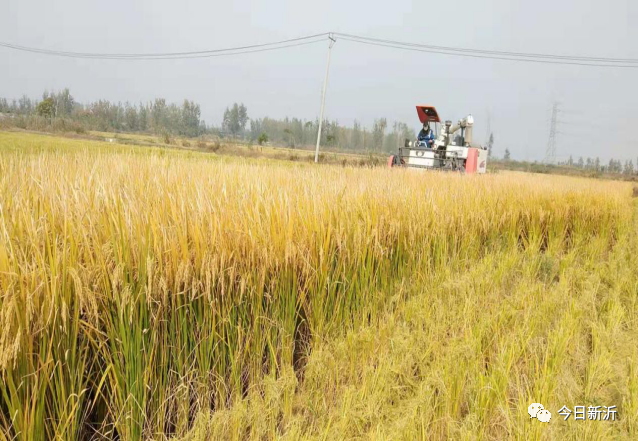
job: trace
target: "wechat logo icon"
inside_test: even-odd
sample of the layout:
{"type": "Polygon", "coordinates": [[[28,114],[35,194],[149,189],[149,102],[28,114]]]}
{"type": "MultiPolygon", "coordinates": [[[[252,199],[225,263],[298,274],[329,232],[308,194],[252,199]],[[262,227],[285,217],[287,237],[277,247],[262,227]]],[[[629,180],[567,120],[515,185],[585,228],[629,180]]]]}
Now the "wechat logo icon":
{"type": "Polygon", "coordinates": [[[545,423],[549,422],[551,418],[551,414],[548,410],[544,409],[543,405],[539,403],[533,403],[528,407],[528,411],[530,418],[536,418],[540,421],[545,423]]]}

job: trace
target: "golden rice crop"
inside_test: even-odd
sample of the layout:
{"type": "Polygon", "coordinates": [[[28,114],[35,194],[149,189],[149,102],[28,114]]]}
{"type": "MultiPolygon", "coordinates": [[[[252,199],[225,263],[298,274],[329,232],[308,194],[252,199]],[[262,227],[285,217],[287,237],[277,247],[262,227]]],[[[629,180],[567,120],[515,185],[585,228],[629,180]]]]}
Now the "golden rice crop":
{"type": "Polygon", "coordinates": [[[186,434],[199,412],[228,409],[266,376],[275,376],[291,367],[299,370],[314,343],[348,329],[367,325],[387,299],[382,294],[408,272],[435,273],[459,262],[469,267],[484,255],[500,250],[539,253],[571,249],[596,238],[612,247],[623,231],[631,228],[632,207],[628,202],[629,187],[619,183],[514,174],[476,177],[406,171],[292,165],[271,161],[232,161],[204,155],[115,146],[28,135],[0,134],[0,439],[75,439],[101,436],[132,440],[186,434]]]}

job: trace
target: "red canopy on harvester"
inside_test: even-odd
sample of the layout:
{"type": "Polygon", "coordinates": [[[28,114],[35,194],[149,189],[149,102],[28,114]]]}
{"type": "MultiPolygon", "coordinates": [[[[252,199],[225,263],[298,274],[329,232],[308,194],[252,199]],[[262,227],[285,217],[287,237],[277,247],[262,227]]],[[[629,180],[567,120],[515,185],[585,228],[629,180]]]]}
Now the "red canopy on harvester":
{"type": "Polygon", "coordinates": [[[421,123],[430,122],[439,122],[440,124],[440,119],[436,110],[435,107],[427,105],[417,105],[416,107],[419,118],[421,123]]]}

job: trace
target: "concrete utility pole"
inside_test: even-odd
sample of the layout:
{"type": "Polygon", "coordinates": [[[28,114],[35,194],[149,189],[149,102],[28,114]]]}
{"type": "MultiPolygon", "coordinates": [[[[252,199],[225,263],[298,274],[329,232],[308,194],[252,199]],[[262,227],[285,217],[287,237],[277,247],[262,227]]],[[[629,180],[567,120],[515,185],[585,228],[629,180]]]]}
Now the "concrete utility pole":
{"type": "Polygon", "coordinates": [[[328,36],[329,40],[329,46],[326,71],[323,86],[322,99],[319,123],[315,154],[315,163],[319,162],[318,161],[319,155],[319,151],[321,136],[324,113],[326,93],[329,73],[330,62],[331,54],[331,49],[336,41],[333,37],[331,32],[328,36]]]}

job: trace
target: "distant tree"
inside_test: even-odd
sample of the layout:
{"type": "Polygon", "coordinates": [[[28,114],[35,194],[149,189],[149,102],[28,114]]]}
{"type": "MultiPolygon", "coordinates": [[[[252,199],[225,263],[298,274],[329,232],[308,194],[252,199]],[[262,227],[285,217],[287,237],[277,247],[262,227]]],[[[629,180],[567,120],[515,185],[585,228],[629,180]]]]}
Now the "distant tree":
{"type": "Polygon", "coordinates": [[[289,129],[291,133],[292,138],[294,141],[295,145],[304,143],[304,129],[302,120],[295,118],[293,118],[290,123],[290,127],[289,129]]]}
{"type": "Polygon", "coordinates": [[[258,139],[258,144],[261,145],[262,145],[268,142],[268,138],[267,134],[262,132],[259,136],[258,139]]]}
{"type": "Polygon", "coordinates": [[[387,134],[384,137],[382,148],[383,151],[395,151],[398,147],[399,139],[401,132],[400,122],[395,121],[392,125],[392,130],[387,134]]]}
{"type": "Polygon", "coordinates": [[[632,175],[634,172],[634,166],[632,161],[631,160],[627,160],[624,165],[624,167],[623,174],[628,175],[632,175]]]}
{"type": "Polygon", "coordinates": [[[353,123],[352,133],[350,145],[352,149],[363,149],[362,140],[361,124],[356,120],[353,123]]]}
{"type": "Polygon", "coordinates": [[[338,121],[326,121],[325,124],[326,143],[328,146],[337,147],[340,141],[339,135],[340,137],[340,126],[338,121]]]}
{"type": "Polygon", "coordinates": [[[174,103],[172,103],[167,106],[166,111],[164,122],[164,129],[170,133],[174,133],[185,134],[182,108],[174,103]]]}
{"type": "Polygon", "coordinates": [[[55,106],[54,101],[52,97],[47,97],[38,104],[36,108],[36,113],[40,116],[45,117],[50,119],[55,116],[55,106]]]}
{"type": "Polygon", "coordinates": [[[201,113],[199,105],[193,102],[188,100],[184,100],[181,111],[182,126],[180,131],[183,135],[190,136],[198,136],[200,133],[200,117],[201,113]]]}
{"type": "Polygon", "coordinates": [[[383,150],[390,152],[396,151],[403,143],[405,139],[414,139],[414,133],[406,123],[395,121],[392,126],[392,132],[391,132],[385,136],[383,150]]]}
{"type": "Polygon", "coordinates": [[[490,133],[489,139],[487,145],[488,153],[488,157],[491,157],[492,155],[492,151],[494,143],[494,138],[493,133],[490,133]]]}
{"type": "Polygon", "coordinates": [[[302,125],[303,129],[303,135],[304,143],[311,143],[316,141],[317,132],[318,128],[313,121],[308,121],[302,125]]]}
{"type": "Polygon", "coordinates": [[[246,106],[243,103],[239,105],[238,112],[238,119],[240,131],[242,132],[245,130],[248,120],[249,120],[246,106]]]}
{"type": "Polygon", "coordinates": [[[65,88],[64,90],[56,94],[55,93],[51,94],[51,98],[53,98],[55,107],[55,115],[59,117],[66,117],[71,116],[75,105],[75,101],[68,88],[65,88]]]}
{"type": "Polygon", "coordinates": [[[238,130],[238,123],[235,115],[233,115],[232,110],[227,107],[224,112],[222,124],[222,130],[229,132],[233,134],[238,130]]]}
{"type": "Polygon", "coordinates": [[[570,167],[574,165],[574,163],[572,155],[570,155],[567,161],[567,165],[570,166],[570,167]]]}
{"type": "Polygon", "coordinates": [[[616,160],[612,158],[610,160],[607,168],[610,173],[621,173],[623,169],[622,164],[620,160],[616,160]]]}
{"type": "Polygon", "coordinates": [[[133,106],[130,106],[127,102],[125,113],[125,118],[126,126],[128,130],[135,131],[139,129],[139,125],[137,109],[133,106]]]}
{"type": "Polygon", "coordinates": [[[506,148],[504,156],[504,158],[503,158],[505,161],[509,161],[511,157],[511,155],[509,149],[506,148]]]}
{"type": "Polygon", "coordinates": [[[139,130],[144,131],[148,129],[148,110],[146,106],[144,104],[140,103],[138,114],[138,126],[139,130]]]}
{"type": "Polygon", "coordinates": [[[387,121],[385,118],[381,118],[374,121],[373,130],[372,137],[373,135],[373,148],[378,151],[382,150],[385,133],[387,126],[387,121]]]}
{"type": "Polygon", "coordinates": [[[415,131],[406,124],[402,122],[402,134],[400,140],[401,146],[405,140],[406,139],[415,139],[416,135],[415,131]]]}
{"type": "Polygon", "coordinates": [[[594,159],[593,168],[597,171],[601,171],[600,159],[597,156],[595,160],[594,159]]]}
{"type": "Polygon", "coordinates": [[[285,136],[286,134],[287,142],[288,146],[294,148],[295,146],[295,142],[294,137],[292,132],[289,128],[285,128],[284,131],[285,136]]]}
{"type": "Polygon", "coordinates": [[[14,108],[16,109],[16,113],[23,114],[23,115],[30,114],[32,113],[35,107],[32,100],[24,94],[19,100],[16,106],[14,103],[14,108]]]}
{"type": "Polygon", "coordinates": [[[222,125],[223,130],[230,133],[234,136],[241,134],[245,129],[248,119],[247,108],[242,104],[240,105],[235,102],[231,108],[227,107],[224,113],[222,125]]]}
{"type": "Polygon", "coordinates": [[[584,161],[582,156],[581,156],[578,161],[577,166],[582,169],[583,167],[584,169],[584,161]]]}
{"type": "Polygon", "coordinates": [[[250,122],[250,136],[252,140],[259,139],[260,135],[265,133],[262,129],[261,119],[251,119],[250,122]]]}
{"type": "Polygon", "coordinates": [[[166,100],[162,98],[156,98],[151,105],[150,113],[151,117],[151,121],[153,128],[156,133],[162,133],[166,131],[167,127],[168,111],[167,107],[166,100]]]}

